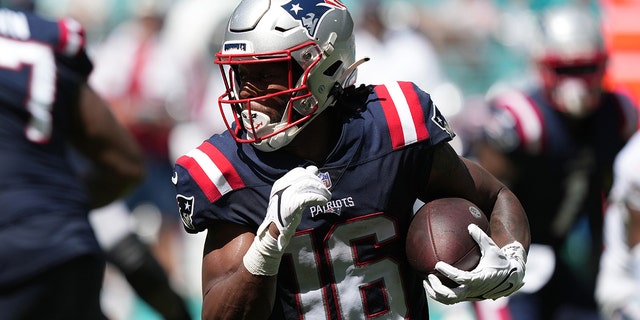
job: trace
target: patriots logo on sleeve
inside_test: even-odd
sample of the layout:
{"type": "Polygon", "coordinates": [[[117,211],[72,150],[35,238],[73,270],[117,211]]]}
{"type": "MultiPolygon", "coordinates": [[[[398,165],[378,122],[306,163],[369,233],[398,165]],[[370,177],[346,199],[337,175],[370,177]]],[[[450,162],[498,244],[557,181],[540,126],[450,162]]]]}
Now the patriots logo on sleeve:
{"type": "Polygon", "coordinates": [[[309,37],[315,38],[318,24],[320,22],[329,10],[336,9],[345,10],[346,8],[344,4],[337,0],[293,0],[282,6],[292,17],[300,22],[307,30],[309,37]]]}
{"type": "Polygon", "coordinates": [[[445,131],[453,138],[455,135],[453,131],[445,117],[442,114],[438,108],[437,108],[434,103],[433,108],[433,114],[432,121],[442,129],[445,131]]]}
{"type": "Polygon", "coordinates": [[[188,229],[195,230],[192,219],[193,214],[194,200],[194,196],[188,197],[178,194],[176,198],[178,205],[180,215],[182,219],[183,223],[188,229]]]}

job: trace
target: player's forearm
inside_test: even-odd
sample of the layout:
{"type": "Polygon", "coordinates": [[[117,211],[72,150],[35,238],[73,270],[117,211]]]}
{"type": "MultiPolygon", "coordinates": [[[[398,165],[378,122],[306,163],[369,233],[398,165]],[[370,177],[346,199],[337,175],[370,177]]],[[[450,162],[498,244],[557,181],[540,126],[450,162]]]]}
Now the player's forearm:
{"type": "Polygon", "coordinates": [[[217,282],[211,286],[205,289],[203,297],[202,320],[221,319],[267,319],[270,315],[272,311],[275,299],[276,276],[256,276],[248,272],[244,266],[240,266],[238,270],[224,279],[217,282]]]}
{"type": "Polygon", "coordinates": [[[107,204],[121,197],[131,190],[141,181],[144,175],[144,162],[142,150],[133,137],[114,117],[105,101],[92,90],[88,85],[84,85],[80,91],[77,114],[73,119],[71,142],[81,153],[91,161],[92,169],[85,179],[91,193],[93,207],[99,207],[107,204]]]}
{"type": "Polygon", "coordinates": [[[501,247],[514,241],[518,241],[528,251],[530,243],[530,233],[528,219],[525,212],[516,196],[507,188],[503,188],[498,194],[495,205],[492,212],[490,220],[490,233],[493,240],[501,247]]]}
{"type": "Polygon", "coordinates": [[[109,167],[100,167],[96,166],[92,172],[84,179],[90,192],[92,208],[100,207],[108,204],[125,195],[138,185],[144,175],[144,168],[141,161],[139,165],[132,165],[129,170],[124,172],[115,170],[109,167]]]}

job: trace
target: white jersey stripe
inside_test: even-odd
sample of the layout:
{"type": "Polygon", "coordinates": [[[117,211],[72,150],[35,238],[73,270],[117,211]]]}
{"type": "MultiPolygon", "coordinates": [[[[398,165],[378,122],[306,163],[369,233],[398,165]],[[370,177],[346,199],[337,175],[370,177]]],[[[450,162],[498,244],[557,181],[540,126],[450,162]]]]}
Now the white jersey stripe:
{"type": "Polygon", "coordinates": [[[75,20],[70,18],[67,18],[62,20],[64,30],[66,31],[66,41],[65,46],[63,49],[65,55],[69,56],[73,56],[77,55],[82,48],[84,44],[83,28],[81,24],[75,20]]]}
{"type": "Polygon", "coordinates": [[[398,82],[385,84],[393,101],[396,107],[401,124],[402,129],[405,141],[405,145],[412,144],[418,140],[417,136],[417,132],[410,108],[406,99],[406,97],[401,88],[398,82]]]}
{"type": "Polygon", "coordinates": [[[212,160],[212,159],[199,149],[194,149],[187,153],[187,156],[193,158],[196,162],[202,169],[210,180],[214,183],[218,190],[223,195],[232,190],[232,188],[222,173],[212,160]]]}
{"type": "Polygon", "coordinates": [[[523,95],[517,92],[513,92],[508,94],[507,94],[503,101],[509,106],[518,121],[522,127],[524,137],[523,138],[525,144],[524,147],[528,152],[537,153],[541,151],[542,145],[542,124],[538,114],[534,111],[534,107],[528,99],[523,95]]]}

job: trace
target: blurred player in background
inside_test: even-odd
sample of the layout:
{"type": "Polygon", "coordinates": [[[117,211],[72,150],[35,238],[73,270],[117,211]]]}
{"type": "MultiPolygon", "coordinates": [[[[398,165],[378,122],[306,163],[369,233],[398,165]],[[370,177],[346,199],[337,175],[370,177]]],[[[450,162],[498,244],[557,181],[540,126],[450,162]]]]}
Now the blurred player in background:
{"type": "Polygon", "coordinates": [[[428,319],[427,295],[446,304],[509,295],[521,287],[529,238],[526,216],[513,194],[479,166],[459,157],[447,142],[455,136],[427,93],[410,82],[394,82],[378,86],[355,86],[355,70],[362,61],[356,61],[353,32],[354,24],[346,7],[338,1],[290,1],[242,0],[230,18],[221,51],[216,55],[227,87],[218,100],[221,109],[231,109],[235,118],[227,119],[228,131],[215,135],[177,160],[173,178],[184,226],[189,233],[207,232],[202,265],[203,319],[225,318],[244,319],[345,319],[382,317],[428,319]],[[404,252],[405,240],[416,197],[424,201],[454,195],[472,200],[491,217],[491,238],[472,224],[469,230],[485,251],[479,266],[469,273],[440,262],[437,268],[462,284],[454,289],[446,287],[434,276],[425,281],[409,268],[404,252]]]}
{"type": "MultiPolygon", "coordinates": [[[[165,272],[148,248],[147,244],[143,243],[134,230],[127,210],[124,208],[121,199],[91,211],[89,217],[99,244],[105,252],[108,263],[115,265],[138,295],[165,319],[187,320],[191,318],[184,301],[173,289],[165,272]]],[[[69,156],[71,163],[78,174],[89,176],[94,168],[93,164],[84,157],[80,156],[76,150],[72,150],[69,156]]],[[[13,8],[31,11],[36,9],[34,2],[30,1],[4,1],[3,5],[13,8]]],[[[106,314],[111,317],[111,313],[106,314]]]]}
{"type": "Polygon", "coordinates": [[[125,200],[129,210],[147,226],[156,225],[160,226],[146,239],[152,247],[154,254],[173,280],[179,279],[180,268],[178,256],[181,252],[181,225],[175,214],[175,192],[170,180],[174,163],[170,158],[168,141],[170,133],[179,118],[188,114],[181,109],[193,102],[183,100],[191,82],[185,81],[178,62],[173,52],[177,50],[163,40],[164,19],[169,7],[169,1],[157,0],[141,0],[127,3],[131,8],[132,16],[114,28],[103,41],[94,50],[95,71],[91,77],[90,82],[103,97],[110,103],[116,116],[133,135],[143,149],[147,174],[145,179],[125,200]]]}
{"type": "Polygon", "coordinates": [[[476,142],[473,152],[479,163],[510,187],[522,203],[529,217],[533,242],[530,261],[541,268],[529,268],[525,282],[532,284],[508,299],[513,319],[597,319],[598,315],[593,295],[602,241],[603,199],[611,186],[613,158],[639,126],[637,110],[626,96],[602,89],[602,81],[607,59],[598,20],[582,7],[565,5],[550,8],[541,14],[539,38],[534,38],[531,42],[538,46],[534,53],[541,81],[533,87],[524,90],[508,89],[494,94],[490,99],[491,117],[484,125],[482,138],[476,142]],[[537,248],[546,255],[536,256],[537,248]]]}
{"type": "Polygon", "coordinates": [[[99,300],[105,264],[104,256],[88,220],[89,209],[103,206],[126,194],[141,180],[144,171],[141,152],[132,137],[116,120],[105,103],[86,83],[93,66],[84,49],[85,39],[81,25],[72,19],[46,20],[30,12],[0,8],[0,114],[0,198],[3,204],[0,216],[0,311],[3,319],[103,319],[99,300]],[[70,144],[91,162],[92,170],[82,177],[78,176],[69,158],[70,144]]]}
{"type": "Polygon", "coordinates": [[[609,198],[610,202],[605,215],[604,228],[604,250],[600,262],[600,268],[597,280],[596,297],[605,319],[616,320],[640,320],[640,245],[640,182],[640,132],[637,132],[617,156],[614,165],[614,184],[609,198]]]}

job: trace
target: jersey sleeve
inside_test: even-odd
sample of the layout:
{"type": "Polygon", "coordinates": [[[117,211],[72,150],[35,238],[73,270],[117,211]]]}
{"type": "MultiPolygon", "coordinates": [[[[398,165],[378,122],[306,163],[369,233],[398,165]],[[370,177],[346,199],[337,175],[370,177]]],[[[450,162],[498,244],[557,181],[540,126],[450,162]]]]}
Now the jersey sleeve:
{"type": "Polygon", "coordinates": [[[177,194],[176,198],[179,210],[184,226],[188,232],[198,232],[206,229],[206,223],[208,219],[211,204],[217,201],[229,192],[243,188],[245,185],[239,174],[231,162],[221,151],[208,141],[204,141],[201,145],[179,158],[176,163],[172,180],[176,187],[177,194]]]}
{"type": "Polygon", "coordinates": [[[390,144],[392,151],[420,142],[435,144],[453,139],[455,135],[448,122],[431,99],[430,95],[422,90],[413,83],[409,82],[393,82],[375,87],[375,100],[380,103],[380,108],[374,108],[374,117],[385,123],[380,124],[376,121],[377,126],[368,129],[373,130],[377,127],[381,129],[380,133],[382,145],[390,144]],[[381,110],[382,116],[378,117],[377,110],[381,110]]]}
{"type": "Polygon", "coordinates": [[[80,23],[72,19],[66,18],[57,21],[58,31],[56,49],[58,59],[63,68],[72,71],[74,75],[78,77],[80,81],[85,82],[93,69],[93,65],[86,51],[86,37],[84,29],[80,23]]]}
{"type": "Polygon", "coordinates": [[[28,24],[29,32],[29,39],[50,46],[56,57],[60,71],[64,77],[76,77],[75,81],[85,81],[93,68],[91,61],[86,52],[86,37],[84,27],[77,21],[71,18],[63,18],[56,20],[50,20],[28,12],[13,13],[14,18],[10,19],[16,25],[20,24],[19,20],[23,17],[28,24]]]}
{"type": "Polygon", "coordinates": [[[488,121],[483,127],[482,132],[483,139],[498,149],[505,153],[510,153],[518,151],[533,154],[539,153],[542,149],[544,129],[543,122],[543,117],[540,112],[535,106],[535,102],[524,93],[520,91],[510,89],[495,97],[488,102],[488,106],[490,114],[488,121]]]}
{"type": "Polygon", "coordinates": [[[614,93],[615,98],[617,101],[617,105],[619,109],[621,122],[620,126],[621,130],[621,136],[625,139],[630,138],[634,133],[640,129],[639,126],[639,111],[638,107],[632,101],[629,96],[621,93],[614,93]]]}
{"type": "Polygon", "coordinates": [[[255,228],[262,222],[264,216],[259,214],[264,213],[267,205],[270,188],[270,184],[256,177],[248,166],[238,158],[238,151],[231,146],[235,143],[230,139],[224,141],[218,136],[214,136],[178,159],[175,165],[172,181],[176,189],[176,199],[179,213],[186,231],[190,233],[197,233],[205,230],[213,224],[221,221],[244,225],[255,228]]]}

